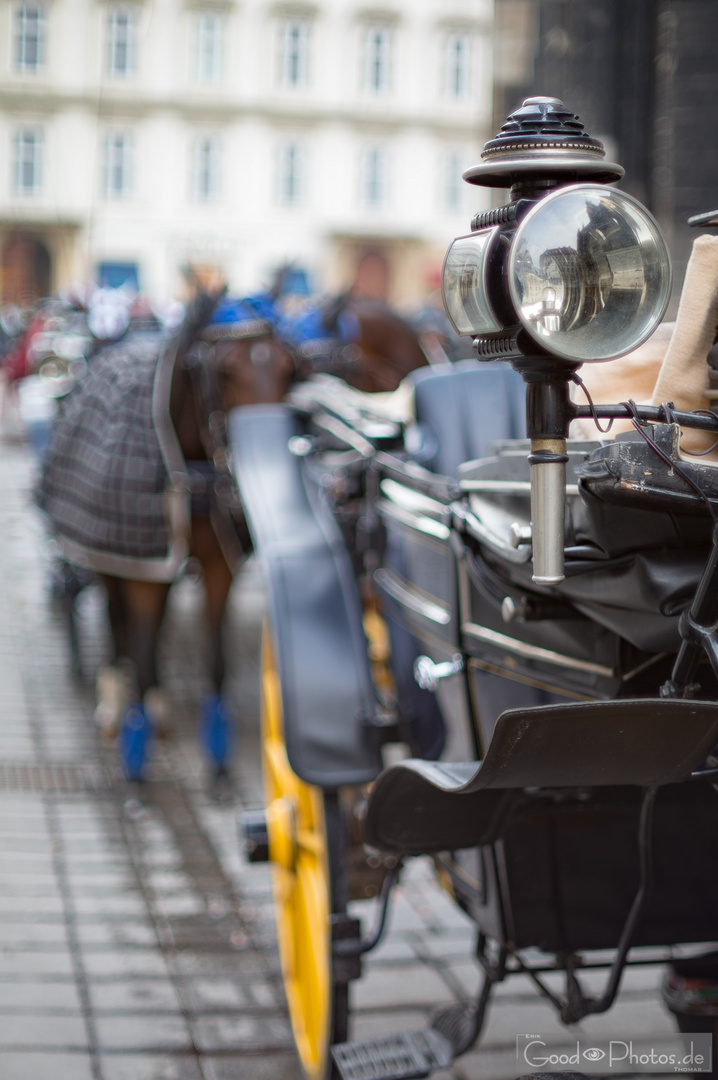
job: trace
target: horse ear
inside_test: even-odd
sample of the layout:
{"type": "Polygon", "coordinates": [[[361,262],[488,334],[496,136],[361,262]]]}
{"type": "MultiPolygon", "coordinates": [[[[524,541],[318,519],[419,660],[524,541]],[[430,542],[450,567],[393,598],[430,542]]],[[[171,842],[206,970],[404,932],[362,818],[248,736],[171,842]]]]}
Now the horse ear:
{"type": "Polygon", "coordinates": [[[180,325],[178,333],[179,341],[179,352],[186,352],[200,332],[208,323],[215,309],[227,292],[227,286],[225,285],[218,289],[208,292],[200,289],[187,308],[183,321],[180,325]]]}
{"type": "Polygon", "coordinates": [[[326,303],[321,309],[321,321],[327,331],[337,333],[340,316],[352,298],[352,289],[350,288],[341,293],[336,297],[326,303]]]}
{"type": "Polygon", "coordinates": [[[276,272],[273,282],[269,290],[269,296],[274,300],[279,299],[283,294],[286,282],[292,269],[295,265],[295,261],[288,260],[280,266],[276,272]]]}

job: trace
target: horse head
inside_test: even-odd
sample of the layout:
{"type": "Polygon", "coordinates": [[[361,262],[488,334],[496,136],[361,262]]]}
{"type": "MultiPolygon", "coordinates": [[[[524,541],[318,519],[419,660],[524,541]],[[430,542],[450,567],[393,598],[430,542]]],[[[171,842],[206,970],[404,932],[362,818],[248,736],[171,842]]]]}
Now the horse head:
{"type": "Polygon", "coordinates": [[[296,357],[298,371],[303,378],[316,372],[325,372],[339,376],[356,389],[367,392],[394,391],[411,370],[427,364],[427,358],[416,332],[408,322],[386,305],[378,301],[357,298],[348,292],[322,304],[311,305],[299,313],[280,318],[277,325],[278,336],[289,345],[296,357]]]}
{"type": "Polygon", "coordinates": [[[225,412],[238,406],[280,402],[286,395],[296,373],[294,360],[287,348],[274,334],[275,315],[272,297],[261,295],[240,300],[223,299],[218,305],[210,317],[208,324],[200,333],[200,338],[210,349],[209,366],[217,382],[220,409],[225,412]]]}

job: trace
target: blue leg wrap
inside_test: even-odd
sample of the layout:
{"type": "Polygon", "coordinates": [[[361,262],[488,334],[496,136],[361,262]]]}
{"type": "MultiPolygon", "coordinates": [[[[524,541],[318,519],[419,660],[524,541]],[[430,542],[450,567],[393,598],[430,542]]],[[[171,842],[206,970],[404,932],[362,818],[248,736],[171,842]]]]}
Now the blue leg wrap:
{"type": "Polygon", "coordinates": [[[220,772],[226,770],[232,742],[232,726],[227,700],[221,694],[203,699],[201,706],[200,721],[200,739],[203,750],[220,772]]]}
{"type": "Polygon", "coordinates": [[[144,767],[147,757],[152,734],[152,724],[149,716],[144,706],[137,704],[129,704],[125,711],[118,737],[118,746],[125,775],[128,781],[138,781],[142,779],[144,767]]]}

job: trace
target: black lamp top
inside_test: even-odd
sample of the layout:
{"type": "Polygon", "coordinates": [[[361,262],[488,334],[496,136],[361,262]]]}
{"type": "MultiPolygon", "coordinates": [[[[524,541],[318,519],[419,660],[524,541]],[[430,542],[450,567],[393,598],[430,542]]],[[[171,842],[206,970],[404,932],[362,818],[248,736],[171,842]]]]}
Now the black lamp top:
{"type": "Polygon", "coordinates": [[[604,161],[605,151],[602,143],[588,134],[580,120],[559,99],[550,97],[532,97],[525,100],[520,108],[510,114],[497,136],[486,143],[482,152],[482,163],[466,171],[463,178],[469,183],[491,187],[510,187],[518,183],[545,180],[562,184],[580,180],[607,183],[620,179],[625,172],[620,165],[604,161]]]}

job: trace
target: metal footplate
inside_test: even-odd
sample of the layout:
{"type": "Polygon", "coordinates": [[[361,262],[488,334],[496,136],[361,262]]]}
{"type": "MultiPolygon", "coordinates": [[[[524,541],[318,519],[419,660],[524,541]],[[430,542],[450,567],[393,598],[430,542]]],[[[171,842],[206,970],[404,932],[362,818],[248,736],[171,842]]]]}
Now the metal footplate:
{"type": "Polygon", "coordinates": [[[430,1026],[423,1030],[392,1035],[361,1042],[350,1042],[333,1046],[331,1052],[342,1080],[417,1080],[431,1075],[434,1071],[447,1068],[453,1060],[454,1054],[450,1041],[430,1026]]]}

